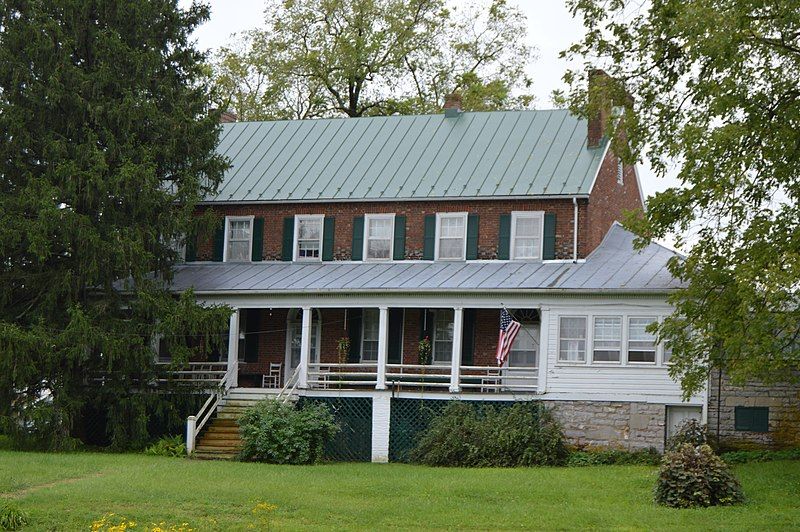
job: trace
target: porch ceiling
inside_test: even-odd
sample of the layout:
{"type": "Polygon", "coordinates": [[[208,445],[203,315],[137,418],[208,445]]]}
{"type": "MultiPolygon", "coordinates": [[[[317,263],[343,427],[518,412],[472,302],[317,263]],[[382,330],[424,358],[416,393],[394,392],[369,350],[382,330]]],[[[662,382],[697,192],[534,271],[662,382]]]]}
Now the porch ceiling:
{"type": "Polygon", "coordinates": [[[194,263],[177,266],[171,287],[172,291],[182,291],[193,287],[197,293],[222,292],[285,293],[332,292],[359,292],[498,291],[530,290],[628,292],[667,292],[680,286],[667,269],[668,260],[675,256],[674,252],[654,243],[638,252],[633,249],[633,235],[615,223],[602,243],[585,261],[577,263],[510,262],[506,261],[466,262],[441,262],[415,261],[384,263],[344,262],[301,263],[283,262],[227,263],[194,263]]]}

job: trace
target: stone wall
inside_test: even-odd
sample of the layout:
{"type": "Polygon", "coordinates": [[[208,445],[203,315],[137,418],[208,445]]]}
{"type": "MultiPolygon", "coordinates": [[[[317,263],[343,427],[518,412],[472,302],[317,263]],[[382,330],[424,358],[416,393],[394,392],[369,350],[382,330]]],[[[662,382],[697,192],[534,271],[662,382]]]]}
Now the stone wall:
{"type": "Polygon", "coordinates": [[[719,372],[713,372],[710,380],[708,406],[708,427],[713,439],[718,437],[720,445],[724,447],[745,447],[758,446],[774,448],[795,447],[800,446],[800,384],[775,384],[767,386],[756,382],[750,382],[740,386],[733,385],[727,376],[723,375],[721,381],[719,372]],[[769,432],[736,431],[735,426],[735,410],[737,406],[769,408],[769,432]]]}
{"type": "Polygon", "coordinates": [[[581,446],[598,446],[631,449],[641,449],[652,447],[663,452],[664,444],[666,408],[664,404],[656,404],[629,402],[578,401],[552,401],[547,404],[553,408],[554,414],[561,423],[566,436],[571,443],[581,446]]]}

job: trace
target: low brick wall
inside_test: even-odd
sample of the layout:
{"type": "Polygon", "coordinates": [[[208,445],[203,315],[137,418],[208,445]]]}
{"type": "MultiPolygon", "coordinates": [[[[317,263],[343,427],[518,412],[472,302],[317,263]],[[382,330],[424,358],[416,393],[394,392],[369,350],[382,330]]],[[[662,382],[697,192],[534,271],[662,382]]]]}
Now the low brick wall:
{"type": "Polygon", "coordinates": [[[562,425],[565,435],[571,443],[578,445],[614,447],[629,449],[641,449],[653,447],[662,452],[664,445],[666,405],[630,402],[576,401],[548,401],[548,405],[552,408],[555,415],[562,425]]]}
{"type": "Polygon", "coordinates": [[[746,447],[755,446],[773,448],[800,447],[800,385],[787,383],[766,385],[752,381],[740,386],[732,384],[729,378],[723,374],[721,380],[718,372],[713,372],[710,379],[708,410],[708,426],[713,438],[718,436],[720,445],[731,447],[746,447]],[[769,432],[750,432],[735,429],[735,407],[769,407],[769,432]]]}

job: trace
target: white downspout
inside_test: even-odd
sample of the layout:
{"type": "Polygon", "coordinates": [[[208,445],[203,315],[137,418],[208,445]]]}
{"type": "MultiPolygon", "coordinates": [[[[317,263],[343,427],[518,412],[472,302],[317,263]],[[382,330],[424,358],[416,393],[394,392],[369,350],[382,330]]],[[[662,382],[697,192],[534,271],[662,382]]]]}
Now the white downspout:
{"type": "Polygon", "coordinates": [[[578,254],[578,209],[577,198],[573,197],[574,215],[573,240],[573,262],[577,262],[578,254]]]}

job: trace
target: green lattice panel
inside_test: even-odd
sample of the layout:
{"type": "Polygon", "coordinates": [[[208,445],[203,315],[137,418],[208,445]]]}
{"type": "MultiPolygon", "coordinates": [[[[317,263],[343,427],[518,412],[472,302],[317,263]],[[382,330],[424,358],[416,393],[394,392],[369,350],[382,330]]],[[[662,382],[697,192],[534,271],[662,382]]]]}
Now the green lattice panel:
{"type": "Polygon", "coordinates": [[[333,440],[326,445],[324,452],[324,459],[332,461],[345,461],[350,462],[371,460],[372,420],[372,398],[364,398],[344,397],[340,398],[302,397],[298,402],[298,407],[307,402],[312,402],[318,404],[324,404],[330,408],[341,430],[333,440]]]}

